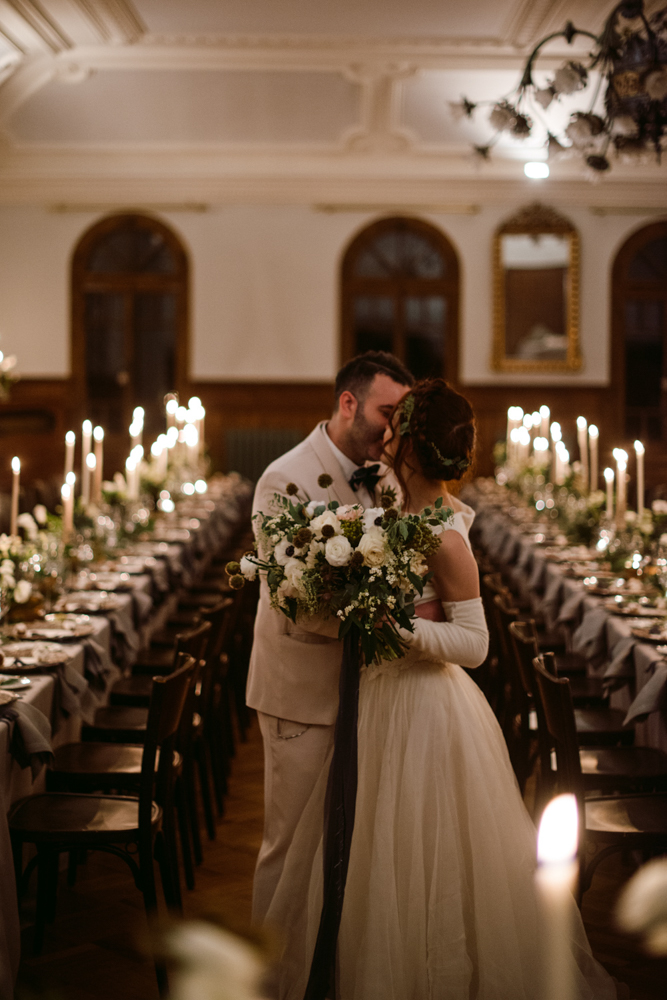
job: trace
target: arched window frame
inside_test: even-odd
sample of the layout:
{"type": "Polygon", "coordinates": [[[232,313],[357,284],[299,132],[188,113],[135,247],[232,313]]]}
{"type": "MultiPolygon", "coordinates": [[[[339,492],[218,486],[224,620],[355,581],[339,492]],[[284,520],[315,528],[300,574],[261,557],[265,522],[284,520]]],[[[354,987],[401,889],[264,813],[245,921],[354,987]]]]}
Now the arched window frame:
{"type": "Polygon", "coordinates": [[[377,294],[390,287],[394,289],[394,294],[427,293],[443,295],[447,302],[447,321],[444,351],[444,371],[435,373],[454,383],[458,381],[459,281],[460,272],[458,254],[444,233],[431,223],[411,216],[393,216],[380,219],[366,226],[355,235],[344,251],[341,267],[340,307],[341,313],[340,361],[342,365],[355,355],[353,307],[354,297],[364,292],[377,294]],[[395,279],[359,277],[353,273],[354,263],[358,255],[382,233],[395,229],[397,225],[405,226],[436,244],[444,259],[446,272],[444,278],[432,279],[403,277],[395,279]]]}
{"type": "MultiPolygon", "coordinates": [[[[628,274],[631,263],[643,247],[657,239],[667,236],[667,218],[644,225],[632,233],[625,241],[617,252],[612,267],[611,292],[611,362],[610,385],[618,405],[613,408],[613,418],[616,422],[615,433],[621,439],[626,439],[626,395],[625,322],[625,302],[638,288],[642,283],[629,278],[628,274]]],[[[665,418],[663,415],[663,442],[666,438],[665,418]]]]}
{"type": "Polygon", "coordinates": [[[90,292],[108,292],[126,290],[172,292],[176,297],[175,385],[171,387],[182,394],[187,394],[189,366],[188,322],[189,310],[189,261],[184,247],[177,235],[165,224],[153,216],[141,213],[118,213],[103,218],[88,229],[79,240],[73,252],[71,270],[71,362],[72,402],[81,420],[85,415],[87,399],[85,315],[85,293],[90,292]],[[174,274],[152,273],[91,273],[86,267],[91,251],[101,239],[117,230],[127,229],[135,226],[148,229],[161,235],[174,257],[177,266],[174,274]]]}

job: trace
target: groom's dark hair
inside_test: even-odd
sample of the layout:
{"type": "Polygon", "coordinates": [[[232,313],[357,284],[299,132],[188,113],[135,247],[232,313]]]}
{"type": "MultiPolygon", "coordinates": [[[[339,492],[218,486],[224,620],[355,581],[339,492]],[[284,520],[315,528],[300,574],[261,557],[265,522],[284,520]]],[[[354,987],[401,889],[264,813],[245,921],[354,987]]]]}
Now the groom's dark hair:
{"type": "Polygon", "coordinates": [[[386,375],[399,385],[410,387],[414,384],[414,377],[400,360],[392,354],[382,351],[368,351],[353,358],[342,367],[336,376],[335,387],[335,403],[336,409],[341,395],[345,390],[351,392],[359,402],[363,402],[376,375],[386,375]]]}

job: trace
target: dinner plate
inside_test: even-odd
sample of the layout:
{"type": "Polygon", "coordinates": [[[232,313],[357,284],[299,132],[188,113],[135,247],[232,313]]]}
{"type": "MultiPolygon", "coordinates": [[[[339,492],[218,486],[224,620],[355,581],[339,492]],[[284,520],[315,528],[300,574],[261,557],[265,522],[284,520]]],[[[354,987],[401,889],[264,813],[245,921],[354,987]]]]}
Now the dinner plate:
{"type": "Polygon", "coordinates": [[[631,627],[631,631],[632,635],[644,641],[659,643],[663,643],[667,642],[667,623],[663,622],[662,624],[651,626],[631,627]]]}
{"type": "Polygon", "coordinates": [[[26,689],[31,686],[32,682],[30,678],[28,677],[16,675],[8,675],[6,676],[0,677],[0,690],[5,690],[9,691],[26,689]]]}
{"type": "Polygon", "coordinates": [[[643,618],[663,618],[665,614],[665,608],[659,608],[652,604],[646,599],[641,600],[623,598],[619,601],[614,597],[606,599],[603,603],[604,608],[613,614],[626,617],[643,618]]]}
{"type": "Polygon", "coordinates": [[[123,600],[119,595],[111,594],[105,591],[77,591],[61,597],[56,604],[57,611],[72,613],[95,613],[116,610],[123,606],[123,600]]]}
{"type": "Polygon", "coordinates": [[[84,638],[92,634],[95,630],[88,615],[48,614],[43,620],[31,623],[20,623],[7,630],[7,634],[18,640],[27,639],[62,642],[84,638]]]}
{"type": "Polygon", "coordinates": [[[3,707],[12,704],[18,700],[18,695],[12,691],[6,690],[0,690],[0,707],[3,707]]]}
{"type": "Polygon", "coordinates": [[[70,657],[64,647],[56,643],[37,641],[32,642],[24,641],[3,644],[2,650],[4,657],[4,661],[0,668],[4,672],[16,673],[16,666],[25,671],[38,670],[57,666],[66,662],[70,657]]]}

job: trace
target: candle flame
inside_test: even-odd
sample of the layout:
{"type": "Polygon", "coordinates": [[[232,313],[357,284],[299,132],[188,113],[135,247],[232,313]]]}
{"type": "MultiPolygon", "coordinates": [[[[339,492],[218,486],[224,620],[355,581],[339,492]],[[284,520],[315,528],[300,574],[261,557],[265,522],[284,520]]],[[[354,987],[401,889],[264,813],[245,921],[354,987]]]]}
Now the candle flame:
{"type": "Polygon", "coordinates": [[[550,408],[545,405],[541,405],[539,411],[541,418],[549,418],[550,414],[550,408]]]}
{"type": "Polygon", "coordinates": [[[583,431],[581,430],[586,430],[587,425],[587,421],[585,417],[579,416],[576,421],[577,426],[578,430],[583,431]]]}
{"type": "Polygon", "coordinates": [[[557,864],[573,860],[576,856],[578,841],[578,810],[575,796],[571,794],[563,794],[551,800],[544,811],[539,827],[537,851],[538,861],[542,864],[557,864]]]}
{"type": "Polygon", "coordinates": [[[614,470],[608,467],[604,469],[603,474],[606,482],[611,484],[614,480],[615,476],[614,470]]]}
{"type": "Polygon", "coordinates": [[[552,440],[556,442],[560,441],[562,437],[561,427],[558,422],[553,422],[550,429],[552,440]]]}
{"type": "Polygon", "coordinates": [[[627,452],[622,449],[615,448],[612,453],[617,462],[623,462],[627,463],[628,457],[627,452]]]}
{"type": "Polygon", "coordinates": [[[71,488],[68,483],[64,483],[61,488],[61,496],[63,500],[69,500],[71,493],[71,488]]]}
{"type": "Polygon", "coordinates": [[[104,429],[100,426],[96,426],[93,432],[93,436],[95,441],[102,441],[104,438],[104,429]]]}
{"type": "Polygon", "coordinates": [[[645,454],[645,449],[643,445],[639,440],[635,440],[634,444],[634,448],[637,456],[645,454]]]}
{"type": "Polygon", "coordinates": [[[75,432],[70,430],[66,433],[65,438],[67,444],[72,446],[75,442],[76,438],[75,432]]]}
{"type": "Polygon", "coordinates": [[[72,489],[76,481],[76,474],[73,472],[69,472],[66,477],[66,482],[72,489]]]}
{"type": "Polygon", "coordinates": [[[599,438],[599,431],[597,425],[591,424],[588,430],[589,436],[591,438],[599,438]]]}
{"type": "Polygon", "coordinates": [[[536,437],[534,441],[534,451],[547,451],[549,447],[549,443],[547,438],[541,437],[536,437]]]}
{"type": "Polygon", "coordinates": [[[21,465],[20,458],[16,456],[12,457],[11,465],[12,471],[16,474],[20,473],[21,465]]]}
{"type": "Polygon", "coordinates": [[[95,454],[93,452],[89,452],[86,457],[86,465],[88,469],[92,471],[96,469],[97,461],[95,454]]]}
{"type": "Polygon", "coordinates": [[[175,414],[179,404],[176,398],[172,398],[167,401],[166,406],[166,412],[170,414],[175,414]]]}
{"type": "Polygon", "coordinates": [[[89,419],[83,420],[82,430],[85,435],[92,435],[92,423],[89,419]]]}
{"type": "Polygon", "coordinates": [[[189,399],[188,404],[188,408],[192,410],[201,408],[201,400],[198,396],[194,396],[189,399]]]}

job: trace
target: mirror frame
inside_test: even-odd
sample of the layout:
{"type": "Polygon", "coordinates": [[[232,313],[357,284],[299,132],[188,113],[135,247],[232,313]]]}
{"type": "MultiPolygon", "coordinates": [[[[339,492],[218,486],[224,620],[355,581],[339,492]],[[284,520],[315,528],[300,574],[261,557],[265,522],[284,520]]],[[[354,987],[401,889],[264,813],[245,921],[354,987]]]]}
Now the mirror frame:
{"type": "Polygon", "coordinates": [[[579,297],[580,247],[579,234],[571,222],[549,207],[537,202],[524,208],[497,228],[493,240],[493,345],[491,365],[493,371],[523,373],[563,373],[579,371],[582,363],[579,341],[579,297]],[[505,285],[501,251],[502,236],[509,234],[533,235],[544,234],[566,235],[569,239],[570,249],[570,261],[567,284],[566,323],[567,345],[565,359],[530,359],[514,358],[506,356],[505,319],[505,285]]]}

